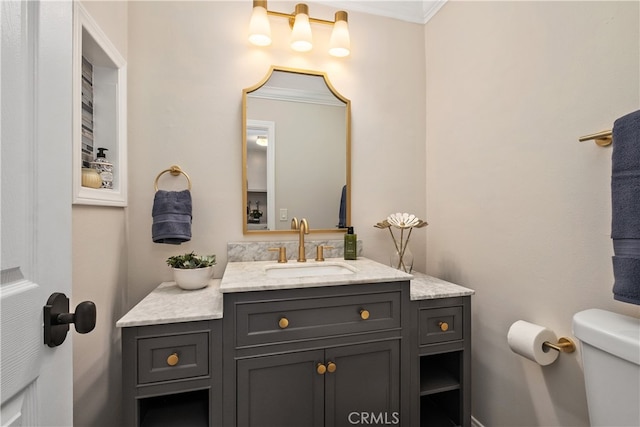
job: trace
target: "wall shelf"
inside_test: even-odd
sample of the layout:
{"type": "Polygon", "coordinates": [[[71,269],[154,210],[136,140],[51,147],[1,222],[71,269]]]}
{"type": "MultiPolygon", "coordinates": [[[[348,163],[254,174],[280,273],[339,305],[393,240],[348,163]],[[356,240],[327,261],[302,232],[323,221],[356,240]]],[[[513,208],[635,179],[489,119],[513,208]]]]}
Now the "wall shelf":
{"type": "Polygon", "coordinates": [[[125,207],[127,204],[127,180],[126,73],[126,62],[98,25],[79,2],[74,2],[73,67],[73,204],[81,204],[125,207]],[[106,148],[108,161],[113,164],[113,188],[91,188],[82,186],[82,168],[88,166],[85,162],[95,158],[98,146],[106,148]],[[83,59],[92,66],[85,66],[85,76],[83,80],[83,59]],[[83,127],[83,81],[84,79],[84,117],[85,121],[83,127]],[[92,68],[92,75],[88,74],[87,70],[92,68]],[[83,137],[85,153],[83,160],[83,137]]]}

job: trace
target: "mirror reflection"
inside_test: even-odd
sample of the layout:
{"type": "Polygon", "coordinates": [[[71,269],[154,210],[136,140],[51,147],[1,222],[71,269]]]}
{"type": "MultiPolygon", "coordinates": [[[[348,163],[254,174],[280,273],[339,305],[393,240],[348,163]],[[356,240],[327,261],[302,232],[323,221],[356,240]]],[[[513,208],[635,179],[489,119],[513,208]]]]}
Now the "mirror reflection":
{"type": "Polygon", "coordinates": [[[267,78],[253,88],[245,89],[243,95],[244,130],[243,141],[243,174],[244,232],[290,232],[292,217],[307,218],[312,232],[344,231],[349,221],[350,148],[349,125],[350,102],[335,91],[324,73],[272,67],[267,78]]]}

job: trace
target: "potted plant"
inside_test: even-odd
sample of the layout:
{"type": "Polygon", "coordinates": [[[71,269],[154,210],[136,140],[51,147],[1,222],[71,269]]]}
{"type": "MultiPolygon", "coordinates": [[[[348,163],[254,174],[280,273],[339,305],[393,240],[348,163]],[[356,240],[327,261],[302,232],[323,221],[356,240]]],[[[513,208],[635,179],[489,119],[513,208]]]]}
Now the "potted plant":
{"type": "Polygon", "coordinates": [[[208,285],[208,282],[212,275],[216,257],[215,255],[198,255],[193,252],[180,255],[171,256],[166,261],[169,266],[172,267],[175,281],[180,288],[190,290],[203,288],[208,285]]]}

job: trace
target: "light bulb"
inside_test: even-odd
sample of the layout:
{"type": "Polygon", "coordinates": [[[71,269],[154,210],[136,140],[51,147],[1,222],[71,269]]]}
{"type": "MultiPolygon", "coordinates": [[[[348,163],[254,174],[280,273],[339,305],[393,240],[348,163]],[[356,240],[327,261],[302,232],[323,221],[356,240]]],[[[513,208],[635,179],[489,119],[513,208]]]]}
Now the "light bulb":
{"type": "Polygon", "coordinates": [[[350,38],[347,21],[347,12],[339,11],[335,15],[335,21],[330,39],[329,50],[330,55],[338,57],[344,57],[350,55],[350,38]]]}
{"type": "Polygon", "coordinates": [[[312,49],[312,36],[308,13],[308,7],[304,4],[297,4],[295,10],[295,20],[291,36],[291,49],[301,52],[306,52],[312,49]]]}
{"type": "Polygon", "coordinates": [[[254,1],[254,5],[252,15],[250,20],[249,41],[253,44],[259,46],[267,46],[271,44],[271,32],[266,9],[262,4],[267,2],[254,1]]]}

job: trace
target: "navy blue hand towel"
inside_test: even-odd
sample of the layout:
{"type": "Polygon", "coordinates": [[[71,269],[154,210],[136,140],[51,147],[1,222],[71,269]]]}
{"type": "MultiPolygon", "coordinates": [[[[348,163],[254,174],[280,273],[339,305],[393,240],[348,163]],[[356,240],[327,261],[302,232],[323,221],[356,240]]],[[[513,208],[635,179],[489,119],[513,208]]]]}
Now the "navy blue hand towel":
{"type": "Polygon", "coordinates": [[[344,185],[341,191],[341,195],[339,209],[339,221],[338,228],[345,228],[347,227],[346,220],[346,195],[347,189],[346,185],[344,185]]]}
{"type": "Polygon", "coordinates": [[[611,180],[612,202],[612,235],[614,251],[613,263],[614,279],[613,292],[615,300],[640,305],[640,109],[615,120],[613,129],[612,176],[611,180]]]}
{"type": "Polygon", "coordinates": [[[192,204],[191,194],[189,190],[177,191],[169,191],[159,190],[155,192],[152,214],[153,219],[152,230],[152,238],[155,243],[179,244],[191,240],[192,204]]]}

